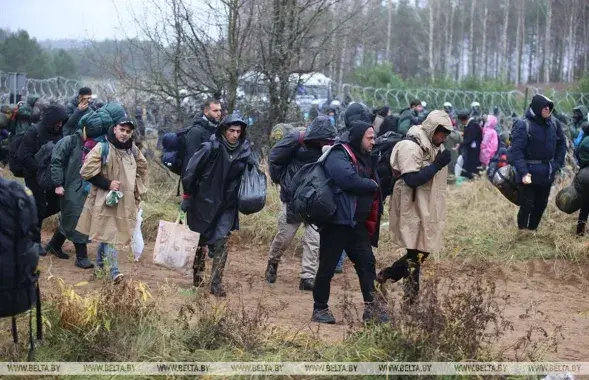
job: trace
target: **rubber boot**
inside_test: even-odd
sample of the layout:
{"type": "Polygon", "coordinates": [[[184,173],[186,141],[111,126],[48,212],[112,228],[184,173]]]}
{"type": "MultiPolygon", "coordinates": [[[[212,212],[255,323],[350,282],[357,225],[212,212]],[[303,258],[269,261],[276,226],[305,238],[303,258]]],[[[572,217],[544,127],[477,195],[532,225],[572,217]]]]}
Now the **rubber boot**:
{"type": "Polygon", "coordinates": [[[195,256],[193,267],[193,286],[197,287],[201,287],[204,282],[205,260],[205,254],[202,249],[202,247],[198,247],[195,256]]]}
{"type": "Polygon", "coordinates": [[[210,293],[218,297],[226,297],[226,293],[224,289],[223,282],[223,274],[226,262],[228,252],[226,244],[227,244],[227,239],[223,239],[215,244],[215,249],[212,267],[211,286],[210,293]]]}
{"type": "Polygon", "coordinates": [[[45,248],[47,252],[52,254],[61,259],[69,259],[69,255],[62,251],[62,247],[66,240],[66,237],[58,230],[56,230],[52,238],[45,248]]]}
{"type": "Polygon", "coordinates": [[[83,269],[90,269],[94,268],[94,264],[89,260],[87,250],[87,245],[84,243],[74,243],[76,254],[75,266],[76,266],[83,269]]]}

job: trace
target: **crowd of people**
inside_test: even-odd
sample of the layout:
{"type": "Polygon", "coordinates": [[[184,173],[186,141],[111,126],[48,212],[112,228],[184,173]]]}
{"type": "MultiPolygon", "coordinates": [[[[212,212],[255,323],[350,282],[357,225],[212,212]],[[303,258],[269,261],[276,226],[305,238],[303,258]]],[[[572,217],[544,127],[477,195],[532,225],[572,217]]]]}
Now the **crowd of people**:
{"type": "MultiPolygon", "coordinates": [[[[498,168],[511,164],[515,170],[520,199],[517,221],[519,229],[536,230],[540,223],[555,176],[564,165],[568,139],[576,144],[578,161],[583,168],[589,164],[589,126],[585,107],[574,108],[573,122],[568,129],[554,116],[554,103],[544,96],[535,94],[524,117],[515,121],[511,133],[503,129],[497,115],[481,113],[480,103],[474,102],[469,110],[456,110],[447,102],[442,110],[428,111],[421,100],[412,100],[408,108],[394,114],[387,106],[373,111],[361,103],[352,103],[342,112],[334,107],[314,116],[308,126],[283,133],[269,151],[268,167],[271,180],[280,186],[281,210],[277,216],[277,233],[269,248],[265,279],[268,284],[277,283],[281,258],[292,242],[299,228],[304,227],[299,289],[313,293],[312,321],[333,324],[335,319],[329,308],[330,284],[346,256],[355,266],[364,302],[363,321],[381,323],[389,320],[384,302],[376,288],[379,284],[404,280],[404,303],[410,305],[418,299],[421,267],[428,256],[441,249],[446,221],[446,191],[448,182],[476,178],[486,171],[491,179],[498,168]],[[329,221],[315,224],[293,210],[294,178],[303,167],[320,162],[336,208],[329,221]],[[389,232],[394,242],[407,251],[401,258],[377,272],[373,248],[378,246],[382,214],[387,196],[389,200],[389,232]]],[[[9,166],[14,175],[22,178],[35,199],[37,220],[30,235],[41,257],[50,254],[62,259],[70,258],[61,248],[67,239],[74,243],[77,268],[94,269],[86,245],[91,241],[99,243],[96,259],[96,270],[103,270],[107,262],[113,282],[124,279],[117,262],[118,250],[130,243],[137,213],[147,188],[148,163],[136,141],[137,127],[120,104],[113,102],[91,108],[92,90],[81,87],[78,96],[66,106],[48,103],[41,111],[39,122],[10,130],[9,166]],[[41,225],[44,219],[61,211],[59,227],[45,246],[41,246],[41,225]]],[[[205,101],[191,126],[164,137],[162,162],[179,175],[182,188],[181,211],[187,212],[187,227],[201,235],[193,267],[193,284],[198,287],[205,286],[205,256],[212,258],[210,294],[224,298],[223,273],[227,259],[229,235],[239,229],[238,191],[243,174],[248,167],[259,165],[248,139],[248,123],[235,113],[223,117],[222,102],[212,98],[205,101]]],[[[586,204],[579,215],[579,234],[584,233],[589,208],[586,204]]]]}

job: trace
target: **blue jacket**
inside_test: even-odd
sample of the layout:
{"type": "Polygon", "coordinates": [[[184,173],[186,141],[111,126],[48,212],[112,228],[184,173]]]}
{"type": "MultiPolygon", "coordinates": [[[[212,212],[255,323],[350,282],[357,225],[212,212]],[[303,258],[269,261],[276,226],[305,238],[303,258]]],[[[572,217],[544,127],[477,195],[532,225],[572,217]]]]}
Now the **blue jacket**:
{"type": "Polygon", "coordinates": [[[532,175],[532,184],[543,186],[552,184],[556,173],[563,167],[566,153],[566,142],[564,134],[560,125],[551,118],[543,119],[537,116],[530,110],[527,110],[525,117],[530,122],[529,136],[527,132],[526,123],[524,120],[518,120],[514,125],[512,133],[512,143],[508,153],[509,163],[513,165],[516,171],[516,179],[518,183],[522,183],[522,178],[529,173],[532,175]]]}
{"type": "MultiPolygon", "coordinates": [[[[333,189],[337,210],[335,215],[331,223],[336,224],[348,225],[354,227],[356,224],[355,218],[357,201],[358,196],[369,196],[374,194],[378,188],[377,184],[373,180],[366,178],[362,178],[358,173],[351,159],[348,154],[341,145],[335,145],[324,161],[324,167],[327,177],[333,180],[333,189]]],[[[372,161],[372,170],[376,176],[376,162],[372,161]]]]}

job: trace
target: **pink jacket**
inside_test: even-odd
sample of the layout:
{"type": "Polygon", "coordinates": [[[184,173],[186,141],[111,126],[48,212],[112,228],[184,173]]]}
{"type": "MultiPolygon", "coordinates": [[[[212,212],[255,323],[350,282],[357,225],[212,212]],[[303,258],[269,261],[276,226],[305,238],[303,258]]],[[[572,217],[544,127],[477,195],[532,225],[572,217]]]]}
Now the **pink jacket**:
{"type": "Polygon", "coordinates": [[[486,166],[488,166],[491,158],[495,155],[498,149],[498,135],[495,128],[496,128],[498,121],[496,117],[492,115],[488,115],[487,120],[483,128],[483,139],[481,144],[480,157],[479,156],[480,162],[486,166]]]}

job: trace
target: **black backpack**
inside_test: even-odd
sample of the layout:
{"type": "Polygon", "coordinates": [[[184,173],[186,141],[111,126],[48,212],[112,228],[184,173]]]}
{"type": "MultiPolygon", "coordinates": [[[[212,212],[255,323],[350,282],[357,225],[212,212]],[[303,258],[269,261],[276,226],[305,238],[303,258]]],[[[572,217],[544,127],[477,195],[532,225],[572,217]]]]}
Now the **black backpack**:
{"type": "Polygon", "coordinates": [[[37,172],[37,182],[42,189],[48,190],[53,188],[53,182],[51,178],[51,161],[52,153],[55,145],[56,144],[52,142],[48,142],[41,147],[39,151],[35,155],[35,159],[37,163],[38,167],[37,172]]]}
{"type": "Polygon", "coordinates": [[[163,135],[162,142],[162,146],[163,152],[161,158],[162,163],[172,172],[178,175],[182,175],[182,168],[185,155],[186,135],[193,126],[191,126],[179,130],[175,132],[170,132],[163,135]]]}
{"type": "MultiPolygon", "coordinates": [[[[18,344],[18,337],[16,323],[16,315],[29,311],[36,303],[37,340],[42,338],[41,304],[38,280],[39,274],[37,267],[39,261],[38,244],[32,242],[30,233],[37,225],[37,214],[35,202],[30,191],[17,182],[0,178],[0,227],[0,317],[12,317],[12,333],[14,342],[18,344]]],[[[29,359],[31,358],[34,350],[34,343],[32,333],[32,312],[29,318],[30,338],[29,359]]]]}
{"type": "Polygon", "coordinates": [[[378,157],[377,171],[380,181],[381,190],[383,199],[391,195],[394,187],[395,179],[393,175],[390,160],[391,154],[394,147],[397,143],[403,140],[403,136],[395,132],[390,131],[382,135],[376,139],[376,143],[372,153],[378,157]]]}
{"type": "Polygon", "coordinates": [[[24,167],[18,158],[18,151],[22,143],[25,132],[24,131],[17,134],[11,138],[9,156],[9,168],[12,173],[15,177],[22,178],[24,177],[24,167]]]}
{"type": "MultiPolygon", "coordinates": [[[[333,181],[327,177],[324,168],[324,161],[329,153],[325,153],[317,162],[304,165],[292,179],[291,195],[291,201],[289,205],[293,214],[299,218],[307,224],[320,226],[329,223],[334,217],[337,207],[331,186],[333,181]]],[[[353,152],[344,144],[342,144],[354,165],[357,167],[357,160],[353,152]]]]}

